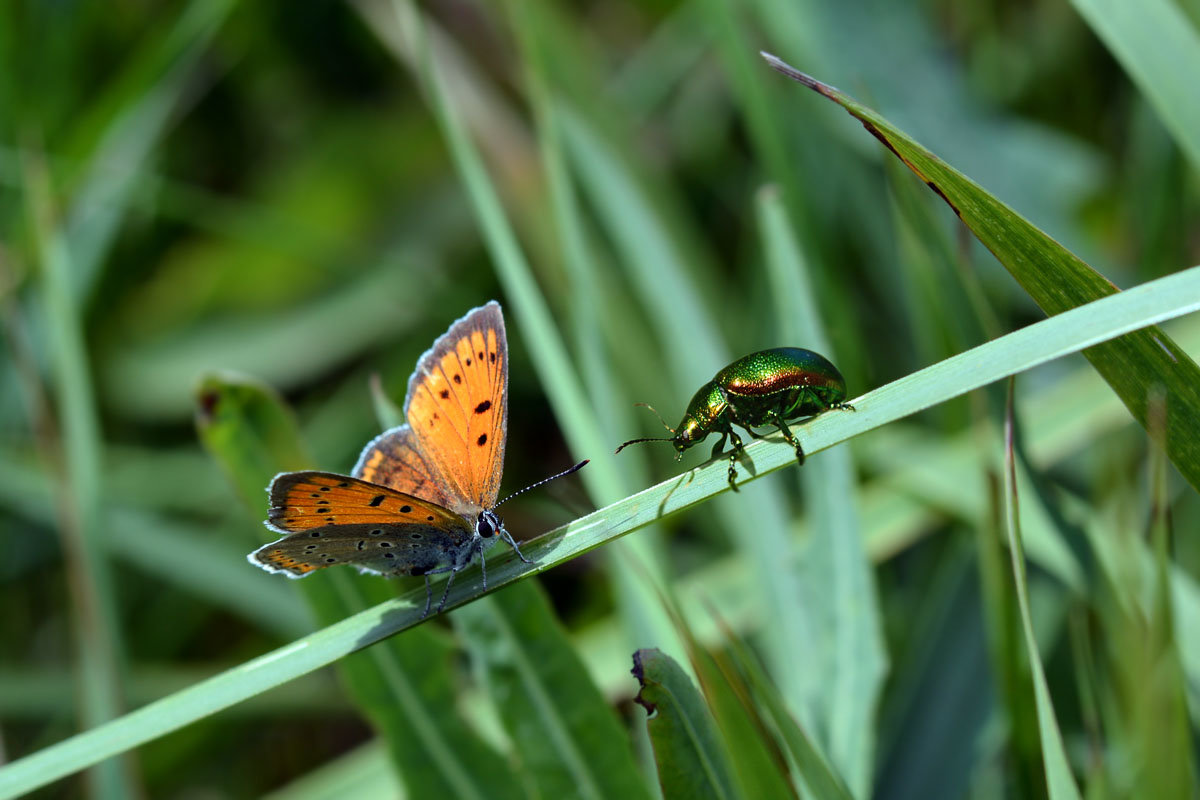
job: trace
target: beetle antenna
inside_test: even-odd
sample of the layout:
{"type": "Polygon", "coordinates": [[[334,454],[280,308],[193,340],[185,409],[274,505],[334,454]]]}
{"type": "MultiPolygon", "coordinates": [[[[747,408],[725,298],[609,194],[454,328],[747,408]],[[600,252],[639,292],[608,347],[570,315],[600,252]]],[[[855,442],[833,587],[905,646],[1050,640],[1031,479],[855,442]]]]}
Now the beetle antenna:
{"type": "Polygon", "coordinates": [[[640,403],[635,403],[635,406],[645,407],[652,411],[666,429],[667,430],[674,435],[676,431],[668,425],[658,412],[648,403],[638,402],[640,403]]]}
{"type": "Polygon", "coordinates": [[[674,440],[671,438],[637,438],[639,439],[630,440],[625,442],[618,447],[614,453],[614,455],[620,452],[622,449],[631,444],[644,442],[663,441],[670,442],[674,440]]]}
{"type": "Polygon", "coordinates": [[[498,507],[509,500],[528,491],[541,486],[551,481],[571,474],[579,470],[589,462],[589,460],[584,460],[559,473],[543,479],[509,495],[499,502],[495,504],[492,508],[498,507]]]}

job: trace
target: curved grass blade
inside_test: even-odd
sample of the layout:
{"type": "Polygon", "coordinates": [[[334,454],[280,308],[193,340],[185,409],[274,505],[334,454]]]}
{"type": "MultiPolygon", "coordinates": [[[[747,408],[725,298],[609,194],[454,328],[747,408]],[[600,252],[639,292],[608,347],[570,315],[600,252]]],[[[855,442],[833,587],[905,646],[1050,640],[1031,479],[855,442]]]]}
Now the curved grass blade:
{"type": "Polygon", "coordinates": [[[796,771],[807,789],[816,800],[850,800],[854,797],[825,755],[802,726],[798,724],[786,707],[778,690],[767,678],[754,654],[744,642],[737,639],[732,629],[723,626],[725,640],[732,660],[745,678],[756,705],[769,721],[781,746],[785,748],[796,771]]]}
{"type": "Polygon", "coordinates": [[[1135,4],[1119,0],[1072,0],[1072,4],[1091,28],[1106,45],[1153,107],[1177,144],[1190,160],[1194,170],[1200,171],[1200,103],[1193,78],[1200,73],[1200,33],[1178,4],[1167,0],[1140,0],[1135,4]]]}
{"type": "Polygon", "coordinates": [[[686,797],[701,800],[736,800],[743,797],[735,781],[726,754],[727,748],[702,695],[679,664],[657,649],[643,649],[634,653],[632,673],[641,686],[635,701],[644,707],[649,717],[646,724],[654,750],[659,780],[664,797],[686,797]]]}
{"type": "MultiPolygon", "coordinates": [[[[39,292],[49,330],[49,360],[53,372],[61,439],[56,443],[63,466],[56,482],[59,489],[57,522],[65,558],[75,652],[81,673],[80,716],[83,727],[93,727],[116,717],[122,712],[121,631],[110,561],[103,547],[102,521],[106,503],[103,468],[103,439],[92,379],[81,308],[73,299],[77,283],[65,234],[57,219],[45,162],[31,158],[25,165],[26,196],[41,273],[39,292]]],[[[88,775],[90,788],[99,798],[118,798],[137,792],[129,764],[119,760],[101,764],[88,775]]]]}
{"type": "Polygon", "coordinates": [[[1032,674],[1040,738],[1048,792],[1050,800],[1080,800],[1081,796],[1071,771],[1038,649],[1029,602],[1024,552],[1021,538],[1013,428],[1013,381],[1010,380],[1005,425],[1005,516],[1016,594],[1024,637],[1032,674]]]}
{"type": "Polygon", "coordinates": [[[573,797],[585,800],[650,798],[634,759],[630,739],[590,677],[537,582],[527,580],[508,587],[496,596],[482,598],[451,615],[454,623],[463,630],[469,648],[487,674],[485,682],[511,740],[516,744],[524,772],[543,797],[573,797]]]}
{"type": "MultiPolygon", "coordinates": [[[[885,118],[836,89],[794,69],[771,54],[762,53],[771,67],[842,106],[936,192],[1049,316],[1119,292],[1113,284],[1020,215],[889,123],[885,118]]],[[[1169,457],[1193,487],[1200,491],[1200,367],[1158,327],[1149,327],[1084,351],[1085,355],[1143,427],[1147,426],[1147,397],[1155,384],[1163,385],[1167,395],[1167,436],[1169,457]]]]}
{"type": "MultiPolygon", "coordinates": [[[[854,399],[856,414],[822,415],[795,431],[812,454],[953,397],[1141,327],[1200,310],[1200,267],[1195,267],[1033,324],[854,399]]],[[[425,596],[423,587],[343,619],[314,634],[145,707],[0,768],[0,797],[22,794],[160,736],[339,659],[420,622],[425,596]]],[[[523,552],[537,563],[526,565],[509,554],[489,560],[489,590],[493,591],[531,574],[550,569],[675,512],[681,511],[728,490],[725,461],[717,461],[684,473],[563,526],[523,545],[523,552]]],[[[760,476],[794,464],[795,450],[776,436],[746,446],[760,476]]],[[[453,609],[486,594],[473,571],[465,571],[451,590],[446,607],[453,609]]]]}
{"type": "Polygon", "coordinates": [[[104,128],[90,157],[67,222],[67,239],[78,281],[74,289],[74,300],[81,303],[95,285],[106,254],[110,251],[120,226],[137,195],[149,165],[181,106],[190,100],[199,64],[236,4],[229,0],[194,0],[183,10],[173,28],[163,36],[151,37],[148,46],[131,58],[125,70],[111,85],[100,102],[78,124],[75,137],[90,136],[102,123],[104,128]]]}
{"type": "MultiPolygon", "coordinates": [[[[464,120],[464,110],[452,101],[434,37],[428,35],[425,20],[410,1],[392,0],[389,4],[397,33],[388,34],[380,2],[363,2],[364,18],[379,29],[380,38],[403,41],[451,152],[499,276],[512,303],[535,358],[533,362],[565,436],[577,458],[592,457],[593,465],[580,476],[599,504],[621,496],[622,485],[616,464],[596,461],[594,455],[608,449],[569,356],[487,170],[464,120]]],[[[628,627],[639,639],[669,643],[674,633],[656,604],[654,587],[664,585],[664,568],[650,541],[630,541],[619,546],[616,554],[642,566],[641,573],[618,567],[611,570],[621,611],[628,627]],[[640,577],[642,573],[650,575],[650,585],[640,577]]]]}
{"type": "MultiPolygon", "coordinates": [[[[855,472],[849,448],[835,448],[821,458],[820,468],[800,471],[812,533],[800,557],[804,601],[794,612],[808,616],[815,640],[826,645],[813,648],[805,662],[792,667],[808,675],[809,708],[814,713],[801,718],[811,730],[824,732],[824,749],[858,797],[868,795],[874,770],[875,715],[888,665],[873,569],[864,547],[857,509],[855,472]]],[[[776,299],[776,325],[781,342],[801,343],[837,361],[823,328],[821,308],[813,293],[806,260],[777,191],[761,192],[758,207],[773,295],[776,299]]]]}

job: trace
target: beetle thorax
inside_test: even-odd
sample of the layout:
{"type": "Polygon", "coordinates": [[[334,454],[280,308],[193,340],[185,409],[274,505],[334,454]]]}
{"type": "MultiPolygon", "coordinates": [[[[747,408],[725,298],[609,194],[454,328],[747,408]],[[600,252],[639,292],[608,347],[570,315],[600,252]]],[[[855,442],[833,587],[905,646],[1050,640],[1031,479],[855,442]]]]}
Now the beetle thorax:
{"type": "Polygon", "coordinates": [[[715,382],[709,382],[700,388],[690,402],[683,419],[677,427],[673,441],[676,449],[680,452],[700,442],[716,429],[728,406],[725,394],[715,382]]]}

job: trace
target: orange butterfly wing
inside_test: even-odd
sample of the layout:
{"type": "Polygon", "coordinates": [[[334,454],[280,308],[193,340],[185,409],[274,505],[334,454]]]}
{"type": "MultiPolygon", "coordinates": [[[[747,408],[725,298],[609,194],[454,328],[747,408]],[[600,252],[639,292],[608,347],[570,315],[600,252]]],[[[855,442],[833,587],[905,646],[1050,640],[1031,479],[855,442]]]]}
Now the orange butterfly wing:
{"type": "Polygon", "coordinates": [[[449,328],[421,358],[409,382],[405,408],[407,424],[386,432],[366,446],[355,468],[356,476],[434,501],[470,519],[496,504],[502,474],[507,426],[507,349],[503,318],[498,304],[493,301],[468,313],[449,328]]]}
{"type": "Polygon", "coordinates": [[[267,526],[286,536],[250,554],[249,561],[270,570],[301,578],[314,570],[340,563],[350,563],[363,570],[387,574],[421,575],[445,561],[445,555],[472,539],[473,529],[465,519],[445,508],[422,499],[361,480],[324,472],[296,472],[279,474],[271,483],[267,526]]]}
{"type": "Polygon", "coordinates": [[[422,452],[410,426],[406,424],[390,430],[378,436],[366,446],[351,474],[372,483],[382,485],[403,493],[417,496],[448,508],[460,504],[457,498],[448,492],[440,482],[429,460],[422,452]]]}

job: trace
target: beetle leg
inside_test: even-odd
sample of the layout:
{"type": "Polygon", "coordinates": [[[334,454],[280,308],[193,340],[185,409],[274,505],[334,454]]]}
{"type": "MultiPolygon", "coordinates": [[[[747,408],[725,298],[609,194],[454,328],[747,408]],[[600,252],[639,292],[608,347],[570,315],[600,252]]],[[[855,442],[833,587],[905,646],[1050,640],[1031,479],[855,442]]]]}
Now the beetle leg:
{"type": "Polygon", "coordinates": [[[805,463],[806,457],[801,445],[790,430],[783,415],[778,411],[772,411],[773,422],[777,425],[785,440],[794,447],[798,462],[801,466],[805,463]]]}
{"type": "Polygon", "coordinates": [[[736,464],[738,457],[743,453],[743,444],[741,438],[730,428],[727,432],[732,444],[732,449],[729,458],[728,479],[731,489],[736,492],[739,491],[735,481],[736,477],[736,464]]]}

